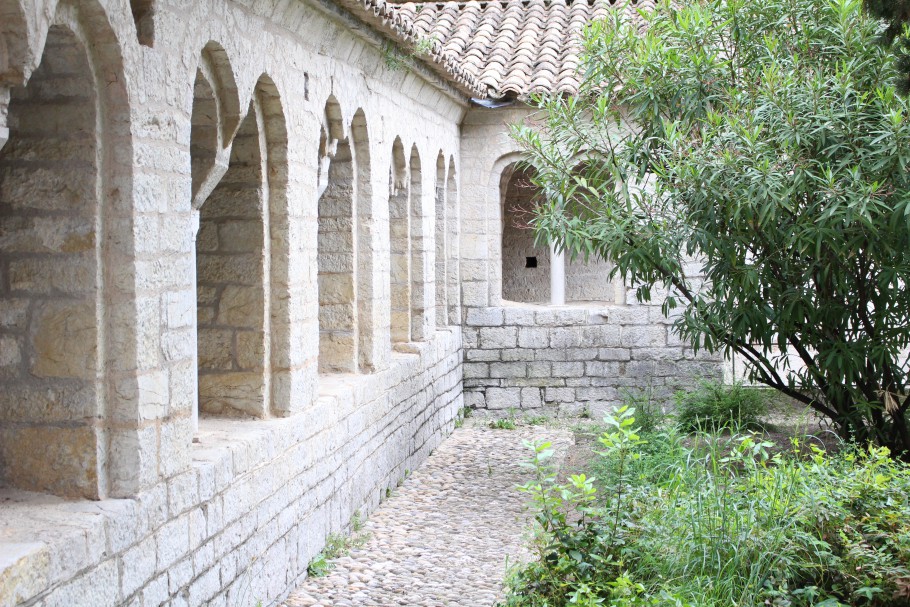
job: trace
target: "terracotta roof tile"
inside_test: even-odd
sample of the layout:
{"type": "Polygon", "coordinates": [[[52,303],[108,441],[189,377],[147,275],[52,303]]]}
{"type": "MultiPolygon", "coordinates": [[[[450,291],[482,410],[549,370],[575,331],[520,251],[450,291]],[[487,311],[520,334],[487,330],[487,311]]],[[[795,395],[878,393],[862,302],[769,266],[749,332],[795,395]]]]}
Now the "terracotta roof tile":
{"type": "MultiPolygon", "coordinates": [[[[334,0],[338,5],[347,9],[355,16],[405,48],[413,47],[426,37],[422,33],[428,27],[436,28],[441,22],[433,15],[429,15],[421,20],[417,20],[416,11],[402,11],[400,5],[378,0],[334,0]]],[[[418,57],[445,80],[451,83],[463,93],[470,96],[486,96],[489,87],[478,80],[477,68],[482,62],[472,66],[464,61],[460,53],[455,55],[440,42],[449,36],[437,38],[427,51],[418,57]]],[[[453,10],[448,13],[454,23],[460,16],[460,11],[453,10]]]]}
{"type": "MultiPolygon", "coordinates": [[[[617,0],[470,0],[421,3],[385,4],[402,22],[410,24],[417,39],[432,39],[447,59],[488,89],[483,96],[499,98],[510,95],[525,96],[531,93],[549,91],[572,94],[578,91],[582,30],[587,23],[606,16],[617,0]]],[[[643,23],[635,8],[653,8],[655,0],[637,0],[634,7],[627,8],[629,17],[641,28],[643,23]]]]}

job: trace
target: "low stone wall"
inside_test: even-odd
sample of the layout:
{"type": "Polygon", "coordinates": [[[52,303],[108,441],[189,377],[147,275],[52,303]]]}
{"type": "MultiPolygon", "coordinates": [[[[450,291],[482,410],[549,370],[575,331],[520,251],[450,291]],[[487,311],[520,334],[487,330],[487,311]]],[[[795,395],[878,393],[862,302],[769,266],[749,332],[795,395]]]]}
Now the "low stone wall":
{"type": "Polygon", "coordinates": [[[622,402],[627,395],[649,390],[655,398],[664,399],[677,389],[705,378],[722,378],[724,365],[720,357],[700,352],[696,354],[673,334],[670,321],[663,317],[659,307],[646,305],[619,305],[571,307],[555,307],[511,304],[503,307],[470,308],[467,312],[464,334],[465,358],[464,371],[465,405],[480,410],[531,410],[548,408],[557,413],[576,414],[586,411],[595,417],[622,402]]]}
{"type": "Polygon", "coordinates": [[[249,607],[275,604],[306,575],[307,565],[324,544],[326,534],[343,530],[356,510],[367,515],[410,469],[416,468],[447,435],[462,404],[462,357],[460,328],[437,331],[431,341],[413,345],[416,354],[394,354],[392,368],[377,374],[322,376],[318,401],[311,409],[292,417],[264,421],[208,418],[201,420],[199,442],[192,447],[193,467],[131,500],[67,501],[44,494],[0,489],[0,506],[5,528],[0,565],[0,605],[50,606],[198,606],[249,607]]]}

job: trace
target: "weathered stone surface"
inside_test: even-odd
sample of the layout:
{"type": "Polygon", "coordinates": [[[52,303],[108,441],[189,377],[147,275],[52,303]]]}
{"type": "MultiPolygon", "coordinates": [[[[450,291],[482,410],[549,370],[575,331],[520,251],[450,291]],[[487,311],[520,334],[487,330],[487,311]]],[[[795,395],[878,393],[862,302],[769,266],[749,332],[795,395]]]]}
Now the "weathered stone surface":
{"type": "Polygon", "coordinates": [[[530,472],[518,465],[529,457],[523,441],[550,441],[554,446],[558,463],[573,437],[566,431],[547,429],[491,430],[475,425],[458,429],[428,459],[402,483],[368,520],[364,528],[367,538],[365,545],[336,560],[326,577],[308,579],[281,605],[285,607],[402,605],[415,606],[457,605],[492,606],[503,596],[502,583],[508,566],[530,559],[525,540],[529,517],[525,497],[513,487],[526,481],[530,472]]]}
{"type": "Polygon", "coordinates": [[[0,544],[3,549],[0,553],[0,604],[4,607],[11,607],[23,602],[44,589],[48,582],[47,577],[49,565],[49,553],[46,546],[41,543],[4,543],[0,544]]]}
{"type": "Polygon", "coordinates": [[[594,309],[586,307],[546,308],[534,304],[523,309],[516,303],[504,308],[468,308],[466,331],[477,332],[476,346],[465,350],[465,386],[470,393],[477,392],[482,396],[470,400],[480,408],[499,409],[518,406],[519,398],[507,390],[544,388],[543,399],[530,397],[530,402],[546,404],[561,412],[578,412],[595,400],[603,406],[612,406],[619,398],[616,388],[647,388],[670,377],[676,385],[689,385],[700,377],[721,373],[719,357],[705,354],[699,362],[688,360],[678,340],[668,340],[666,324],[649,322],[650,306],[609,305],[594,309]],[[494,327],[486,326],[491,316],[497,322],[503,309],[503,324],[494,327]],[[517,348],[510,345],[517,331],[517,348]],[[533,325],[526,324],[530,314],[534,319],[533,325]]]}
{"type": "MultiPolygon", "coordinates": [[[[580,293],[615,291],[614,304],[559,308],[501,305],[503,285],[501,180],[517,157],[514,142],[502,136],[504,123],[522,119],[530,110],[520,104],[494,112],[471,110],[464,90],[424,68],[390,69],[383,58],[384,34],[371,27],[349,28],[360,6],[326,12],[301,2],[156,2],[153,20],[140,14],[151,2],[52,2],[37,11],[33,3],[14,0],[2,9],[9,67],[0,90],[0,349],[0,483],[45,493],[0,489],[0,542],[47,547],[47,559],[29,557],[28,576],[17,575],[15,602],[31,605],[213,605],[276,604],[300,578],[329,533],[343,529],[356,509],[369,514],[393,485],[437,448],[461,407],[578,409],[580,393],[588,407],[607,406],[616,387],[640,385],[649,373],[664,387],[675,385],[682,363],[708,373],[714,362],[659,339],[666,324],[649,309],[624,305],[633,298],[618,284],[579,282],[580,293]],[[389,202],[390,153],[397,138],[406,159],[393,178],[399,197],[389,202]],[[597,377],[578,377],[579,364],[618,364],[597,377]],[[59,501],[46,493],[92,500],[59,501]],[[192,417],[201,404],[201,432],[192,417]]],[[[0,568],[0,585],[21,571],[18,558],[0,568]]],[[[502,516],[490,508],[477,516],[502,516]]]]}
{"type": "Polygon", "coordinates": [[[95,372],[97,335],[95,311],[94,307],[88,303],[76,304],[69,302],[49,302],[34,312],[32,344],[33,356],[31,363],[31,372],[37,377],[91,379],[95,372]]]}

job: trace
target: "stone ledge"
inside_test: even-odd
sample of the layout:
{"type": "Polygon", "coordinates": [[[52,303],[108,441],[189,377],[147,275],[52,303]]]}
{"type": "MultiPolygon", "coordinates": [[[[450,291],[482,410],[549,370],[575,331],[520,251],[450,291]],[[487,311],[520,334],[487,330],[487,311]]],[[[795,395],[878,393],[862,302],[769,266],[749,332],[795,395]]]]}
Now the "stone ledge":
{"type": "Polygon", "coordinates": [[[202,417],[197,441],[191,448],[192,466],[130,500],[68,501],[48,495],[0,488],[0,607],[19,605],[88,605],[87,588],[102,588],[101,604],[133,603],[140,594],[167,590],[165,598],[185,591],[198,599],[194,604],[208,602],[215,592],[230,605],[227,588],[234,588],[247,568],[247,558],[267,560],[273,550],[284,580],[298,580],[328,531],[337,531],[356,508],[371,509],[379,502],[375,489],[394,482],[405,468],[413,468],[439,441],[460,407],[460,330],[438,330],[431,340],[414,345],[415,354],[394,354],[390,368],[372,375],[322,376],[318,400],[308,409],[291,417],[265,420],[202,417]],[[211,584],[220,575],[222,584],[211,584]]]}

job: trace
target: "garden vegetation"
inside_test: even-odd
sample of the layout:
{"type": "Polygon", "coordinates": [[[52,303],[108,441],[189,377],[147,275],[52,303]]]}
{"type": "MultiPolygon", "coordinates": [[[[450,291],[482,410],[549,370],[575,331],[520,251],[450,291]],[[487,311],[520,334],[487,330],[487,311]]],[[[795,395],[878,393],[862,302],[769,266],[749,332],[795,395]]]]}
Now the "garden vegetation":
{"type": "Polygon", "coordinates": [[[614,273],[636,286],[640,301],[660,300],[677,333],[697,350],[721,351],[746,362],[752,379],[782,392],[830,419],[842,438],[887,447],[893,455],[909,457],[907,352],[910,345],[910,163],[910,102],[895,91],[896,55],[879,42],[887,25],[863,11],[860,0],[695,0],[661,4],[641,13],[645,27],[624,21],[623,10],[587,29],[583,81],[579,95],[542,97],[540,121],[515,128],[544,196],[532,221],[541,240],[551,242],[575,256],[597,255],[615,263],[614,273]]]}
{"type": "Polygon", "coordinates": [[[834,455],[795,439],[790,450],[782,452],[756,434],[699,431],[690,437],[673,426],[640,435],[630,407],[606,417],[607,427],[599,439],[603,449],[592,467],[596,477],[578,474],[559,484],[550,463],[553,452],[549,444],[530,445],[534,455],[528,464],[535,477],[521,488],[532,497],[539,531],[535,541],[536,560],[512,573],[505,607],[609,606],[616,607],[755,607],[767,605],[798,607],[894,607],[910,605],[910,468],[882,447],[846,447],[834,455]]]}

